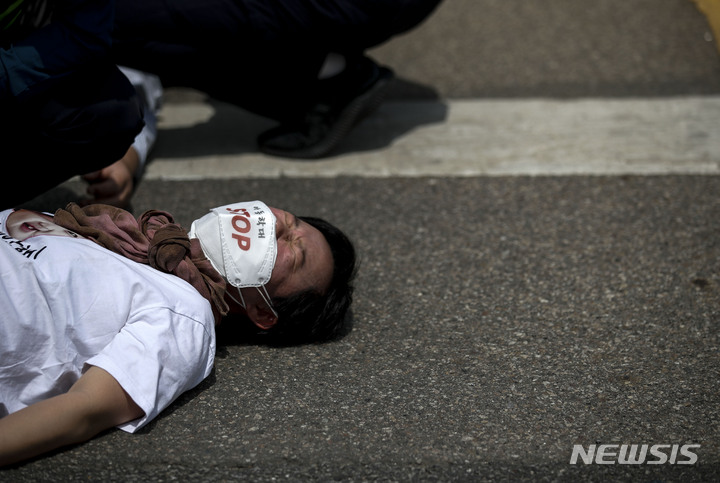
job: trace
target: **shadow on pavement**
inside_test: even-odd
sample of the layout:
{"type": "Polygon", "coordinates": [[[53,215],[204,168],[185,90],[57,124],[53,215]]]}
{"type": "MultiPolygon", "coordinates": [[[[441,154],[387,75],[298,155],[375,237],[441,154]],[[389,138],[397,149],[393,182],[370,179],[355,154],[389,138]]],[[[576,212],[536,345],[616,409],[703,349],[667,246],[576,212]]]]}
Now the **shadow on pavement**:
{"type": "MultiPolygon", "coordinates": [[[[256,138],[262,132],[275,126],[274,121],[251,113],[232,105],[208,99],[207,104],[212,109],[212,115],[205,120],[201,120],[193,124],[168,128],[160,127],[157,142],[150,161],[154,158],[183,158],[214,155],[233,155],[247,153],[257,153],[256,138]]],[[[388,146],[396,139],[421,126],[442,122],[447,118],[447,106],[439,99],[437,91],[431,87],[401,79],[397,79],[389,92],[388,101],[401,101],[409,99],[429,101],[428,106],[421,114],[388,122],[387,116],[392,114],[385,112],[382,107],[360,122],[349,134],[333,155],[381,149],[388,146]]]]}

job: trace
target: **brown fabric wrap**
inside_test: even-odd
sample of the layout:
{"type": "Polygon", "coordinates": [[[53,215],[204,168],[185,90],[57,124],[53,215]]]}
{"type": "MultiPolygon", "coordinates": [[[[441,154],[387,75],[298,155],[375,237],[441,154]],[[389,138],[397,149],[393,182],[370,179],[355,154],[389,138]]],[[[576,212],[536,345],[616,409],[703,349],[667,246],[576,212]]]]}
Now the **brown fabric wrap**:
{"type": "Polygon", "coordinates": [[[229,308],[224,300],[226,281],[214,268],[203,252],[197,239],[189,239],[185,230],[174,222],[172,215],[164,211],[150,210],[143,213],[137,220],[128,211],[108,205],[96,204],[81,207],[75,203],[69,203],[65,209],[58,209],[54,216],[54,222],[87,238],[112,251],[139,263],[145,264],[163,272],[175,275],[190,283],[199,293],[211,303],[216,325],[227,312],[229,308]]]}

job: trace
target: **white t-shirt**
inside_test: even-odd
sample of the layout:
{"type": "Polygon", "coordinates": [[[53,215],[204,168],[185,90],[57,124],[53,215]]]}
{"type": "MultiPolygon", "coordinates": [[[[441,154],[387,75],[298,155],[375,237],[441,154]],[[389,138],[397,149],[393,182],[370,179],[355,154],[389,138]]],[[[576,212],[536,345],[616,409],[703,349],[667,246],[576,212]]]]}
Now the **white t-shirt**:
{"type": "Polygon", "coordinates": [[[90,365],[99,367],[110,373],[145,413],[144,417],[120,426],[125,431],[134,432],[156,416],[182,393],[192,388],[210,374],[214,363],[215,343],[214,321],[210,305],[190,284],[176,276],[164,273],[116,254],[87,239],[58,236],[37,236],[20,241],[8,236],[5,223],[12,210],[0,212],[0,417],[41,400],[66,392],[90,365]]]}

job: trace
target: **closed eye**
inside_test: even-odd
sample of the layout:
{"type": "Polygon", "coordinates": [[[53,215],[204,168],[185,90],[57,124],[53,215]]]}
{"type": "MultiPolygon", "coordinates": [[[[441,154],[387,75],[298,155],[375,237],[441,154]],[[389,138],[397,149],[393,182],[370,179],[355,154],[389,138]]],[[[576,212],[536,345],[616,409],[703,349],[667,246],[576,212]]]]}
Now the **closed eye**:
{"type": "MultiPolygon", "coordinates": [[[[306,260],[306,254],[305,241],[302,235],[296,238],[297,246],[299,249],[301,257],[300,264],[300,268],[304,267],[306,260]]],[[[296,228],[300,228],[301,223],[306,223],[301,221],[297,216],[293,215],[296,228]]]]}

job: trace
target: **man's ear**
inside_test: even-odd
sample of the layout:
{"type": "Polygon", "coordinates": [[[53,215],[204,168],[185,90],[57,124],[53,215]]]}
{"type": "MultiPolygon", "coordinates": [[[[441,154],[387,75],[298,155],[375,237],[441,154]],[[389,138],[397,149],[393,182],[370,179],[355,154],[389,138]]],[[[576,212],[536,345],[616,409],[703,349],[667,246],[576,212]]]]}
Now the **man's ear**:
{"type": "Polygon", "coordinates": [[[263,300],[258,303],[247,304],[246,312],[249,319],[258,327],[263,330],[268,330],[274,326],[277,322],[278,318],[266,305],[263,300]]]}

